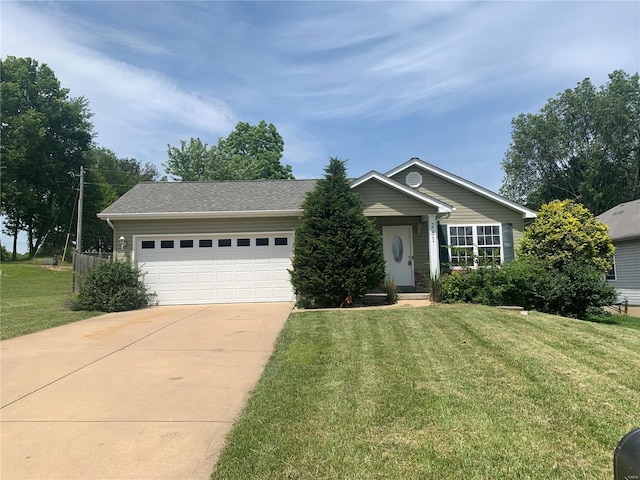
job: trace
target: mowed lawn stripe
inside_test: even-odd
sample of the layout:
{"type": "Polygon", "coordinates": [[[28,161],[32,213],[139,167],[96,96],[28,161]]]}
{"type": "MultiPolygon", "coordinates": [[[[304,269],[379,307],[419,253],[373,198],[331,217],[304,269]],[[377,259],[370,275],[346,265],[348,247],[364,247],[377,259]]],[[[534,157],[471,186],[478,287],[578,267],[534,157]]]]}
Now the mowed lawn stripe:
{"type": "Polygon", "coordinates": [[[620,437],[638,423],[640,408],[640,339],[633,329],[584,322],[539,314],[523,316],[488,307],[459,306],[302,312],[291,315],[273,355],[241,418],[230,434],[212,478],[466,478],[597,479],[612,478],[612,453],[620,437]]]}

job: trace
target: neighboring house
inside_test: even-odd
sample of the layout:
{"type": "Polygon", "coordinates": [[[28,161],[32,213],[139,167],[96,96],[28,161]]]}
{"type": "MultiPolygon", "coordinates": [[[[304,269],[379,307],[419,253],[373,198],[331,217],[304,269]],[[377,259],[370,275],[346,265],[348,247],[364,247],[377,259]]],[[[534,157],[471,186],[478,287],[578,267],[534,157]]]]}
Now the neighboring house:
{"type": "Polygon", "coordinates": [[[612,269],[607,275],[607,282],[618,290],[620,301],[628,300],[629,305],[640,306],[640,199],[620,204],[601,214],[597,218],[609,226],[609,234],[616,248],[614,256],[614,264],[612,269]]]}
{"type": "MultiPolygon", "coordinates": [[[[300,224],[301,206],[306,194],[316,186],[316,180],[266,180],[192,183],[140,183],[98,215],[113,228],[116,258],[130,258],[145,274],[145,281],[156,294],[160,304],[182,304],[286,301],[294,299],[289,277],[295,228],[300,224]]],[[[411,290],[424,275],[438,275],[443,268],[470,265],[476,255],[485,255],[501,262],[513,260],[515,243],[522,237],[525,220],[535,218],[534,212],[488,190],[418,159],[414,158],[384,174],[373,171],[351,182],[364,203],[366,215],[373,218],[382,235],[387,272],[404,290],[411,290]]]]}

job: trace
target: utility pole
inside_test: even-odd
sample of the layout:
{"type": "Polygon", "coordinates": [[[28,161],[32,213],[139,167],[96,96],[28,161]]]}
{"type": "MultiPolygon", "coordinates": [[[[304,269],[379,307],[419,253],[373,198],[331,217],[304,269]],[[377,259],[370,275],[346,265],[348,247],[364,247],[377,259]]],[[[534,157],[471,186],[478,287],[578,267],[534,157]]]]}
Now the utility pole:
{"type": "Polygon", "coordinates": [[[76,252],[81,254],[82,250],[82,227],[83,205],[84,179],[84,170],[82,166],[80,166],[79,185],[78,210],[77,226],[76,243],[76,252]]]}

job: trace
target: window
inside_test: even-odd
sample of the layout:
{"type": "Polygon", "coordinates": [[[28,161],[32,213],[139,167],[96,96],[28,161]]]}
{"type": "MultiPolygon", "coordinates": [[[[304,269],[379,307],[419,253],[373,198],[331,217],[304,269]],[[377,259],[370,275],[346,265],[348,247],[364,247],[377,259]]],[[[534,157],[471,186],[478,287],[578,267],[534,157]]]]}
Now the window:
{"type": "Polygon", "coordinates": [[[154,249],[155,247],[155,241],[142,241],[141,244],[141,248],[144,249],[154,249]]]}
{"type": "Polygon", "coordinates": [[[180,248],[193,248],[193,240],[180,240],[180,248]]]}
{"type": "Polygon", "coordinates": [[[501,259],[501,244],[500,225],[493,225],[491,226],[477,226],[476,230],[478,250],[477,254],[481,259],[485,259],[489,262],[496,263],[500,263],[501,259]]]}
{"type": "Polygon", "coordinates": [[[451,226],[449,229],[450,252],[451,262],[453,266],[474,266],[473,226],[451,226]]]}
{"type": "Polygon", "coordinates": [[[218,247],[231,247],[231,239],[219,239],[218,242],[218,247]]]}
{"type": "Polygon", "coordinates": [[[172,240],[162,240],[161,243],[161,248],[174,248],[174,241],[172,240]]]}
{"type": "Polygon", "coordinates": [[[502,242],[501,229],[500,225],[466,225],[462,226],[449,226],[449,237],[451,265],[455,267],[468,266],[470,267],[477,266],[477,259],[483,259],[490,262],[500,263],[502,258],[502,242]]]}
{"type": "Polygon", "coordinates": [[[288,245],[288,239],[285,237],[276,237],[274,240],[274,245],[279,246],[283,246],[288,245]]]}
{"type": "Polygon", "coordinates": [[[213,244],[212,240],[210,239],[200,239],[199,242],[199,247],[202,248],[211,248],[213,244]]]}
{"type": "Polygon", "coordinates": [[[269,244],[269,238],[256,238],[256,246],[268,246],[269,244]]]}
{"type": "Polygon", "coordinates": [[[240,238],[238,239],[237,240],[237,246],[240,247],[250,246],[250,239],[248,238],[240,238]]]}
{"type": "Polygon", "coordinates": [[[611,268],[606,274],[605,278],[608,280],[615,281],[616,279],[616,272],[615,255],[612,259],[612,263],[611,268]]]}

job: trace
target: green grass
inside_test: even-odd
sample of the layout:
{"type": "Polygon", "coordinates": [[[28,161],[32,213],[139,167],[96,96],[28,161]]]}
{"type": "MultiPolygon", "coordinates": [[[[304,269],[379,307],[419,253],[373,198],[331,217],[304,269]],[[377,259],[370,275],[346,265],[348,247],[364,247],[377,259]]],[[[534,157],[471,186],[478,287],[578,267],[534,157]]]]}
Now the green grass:
{"type": "Polygon", "coordinates": [[[618,440],[640,422],[640,336],[636,330],[622,326],[598,324],[533,313],[525,316],[488,307],[464,305],[443,305],[435,307],[304,312],[292,314],[277,344],[276,349],[242,415],[230,433],[212,478],[217,479],[547,479],[612,479],[612,456],[618,440]]]}
{"type": "Polygon", "coordinates": [[[611,325],[615,325],[624,326],[630,328],[634,328],[640,330],[640,318],[627,315],[615,314],[601,314],[603,315],[592,316],[586,319],[587,321],[604,324],[611,325]]]}
{"type": "Polygon", "coordinates": [[[71,297],[72,274],[70,270],[54,270],[38,265],[22,262],[11,263],[3,262],[1,266],[0,289],[0,339],[6,339],[46,329],[99,315],[101,312],[72,311],[64,305],[71,297]]]}

